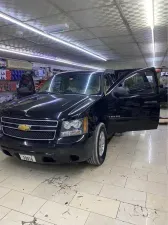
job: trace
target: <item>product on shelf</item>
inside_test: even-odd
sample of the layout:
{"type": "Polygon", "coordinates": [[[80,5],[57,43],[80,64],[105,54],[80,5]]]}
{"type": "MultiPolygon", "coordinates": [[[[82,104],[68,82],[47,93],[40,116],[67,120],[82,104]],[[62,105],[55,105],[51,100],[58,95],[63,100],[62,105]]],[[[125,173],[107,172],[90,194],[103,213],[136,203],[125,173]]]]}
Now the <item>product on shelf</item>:
{"type": "Polygon", "coordinates": [[[0,69],[0,80],[6,80],[6,69],[0,69]]]}
{"type": "Polygon", "coordinates": [[[10,70],[6,70],[6,80],[10,81],[11,79],[11,71],[10,70]]]}

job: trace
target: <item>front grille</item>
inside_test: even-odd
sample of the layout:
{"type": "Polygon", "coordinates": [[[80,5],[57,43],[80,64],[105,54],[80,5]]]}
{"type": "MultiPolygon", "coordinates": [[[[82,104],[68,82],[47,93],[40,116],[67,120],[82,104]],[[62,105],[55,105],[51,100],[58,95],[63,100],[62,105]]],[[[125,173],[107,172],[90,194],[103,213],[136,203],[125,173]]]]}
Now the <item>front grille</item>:
{"type": "Polygon", "coordinates": [[[16,138],[28,140],[53,140],[55,137],[57,124],[58,122],[57,121],[45,120],[36,120],[22,119],[16,118],[2,117],[1,121],[2,123],[2,128],[4,135],[5,135],[16,138]],[[26,131],[20,130],[18,129],[19,125],[26,125],[30,126],[30,130],[26,131]]]}

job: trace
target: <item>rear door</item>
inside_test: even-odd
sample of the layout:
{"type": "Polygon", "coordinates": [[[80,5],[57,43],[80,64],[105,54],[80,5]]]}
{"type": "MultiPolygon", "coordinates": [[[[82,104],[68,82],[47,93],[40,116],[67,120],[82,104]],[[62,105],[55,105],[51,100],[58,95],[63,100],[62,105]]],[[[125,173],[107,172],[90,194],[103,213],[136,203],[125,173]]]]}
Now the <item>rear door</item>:
{"type": "Polygon", "coordinates": [[[157,75],[154,68],[148,68],[142,70],[136,71],[125,77],[121,79],[112,88],[106,96],[106,100],[108,105],[108,110],[107,114],[108,122],[108,131],[111,133],[115,132],[119,132],[139,130],[143,130],[156,129],[158,125],[160,111],[159,92],[157,75]]]}

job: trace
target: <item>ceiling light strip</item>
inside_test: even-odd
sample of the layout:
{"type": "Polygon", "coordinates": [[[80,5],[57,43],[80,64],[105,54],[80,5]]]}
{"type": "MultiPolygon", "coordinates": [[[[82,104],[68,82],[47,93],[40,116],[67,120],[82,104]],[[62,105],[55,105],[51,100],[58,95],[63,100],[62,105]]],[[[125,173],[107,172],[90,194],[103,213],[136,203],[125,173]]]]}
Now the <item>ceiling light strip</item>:
{"type": "Polygon", "coordinates": [[[59,43],[67,46],[80,51],[92,56],[101,60],[106,61],[108,60],[104,57],[96,54],[80,47],[76,45],[72,44],[60,39],[55,37],[40,30],[33,27],[18,20],[5,14],[1,12],[0,13],[0,17],[13,23],[18,25],[19,26],[20,26],[35,33],[45,37],[59,43]]]}
{"type": "Polygon", "coordinates": [[[153,65],[155,68],[155,45],[154,32],[154,28],[152,31],[152,44],[153,58],[153,65]]]}
{"type": "Polygon", "coordinates": [[[152,14],[152,24],[151,28],[152,32],[152,41],[153,55],[153,65],[155,68],[155,44],[154,29],[154,0],[151,0],[151,2],[152,8],[151,6],[152,14]]]}
{"type": "Polygon", "coordinates": [[[148,23],[149,27],[150,25],[152,36],[152,44],[153,60],[153,65],[155,68],[155,45],[154,30],[154,0],[145,0],[146,11],[148,23]]]}
{"type": "Polygon", "coordinates": [[[5,52],[19,55],[35,58],[47,60],[56,62],[61,63],[68,64],[68,65],[80,67],[85,68],[97,70],[102,70],[102,68],[100,68],[84,64],[82,64],[76,63],[71,61],[58,58],[50,57],[42,55],[38,55],[31,53],[22,52],[15,50],[11,49],[13,50],[2,48],[0,48],[1,53],[2,52],[5,52]]]}

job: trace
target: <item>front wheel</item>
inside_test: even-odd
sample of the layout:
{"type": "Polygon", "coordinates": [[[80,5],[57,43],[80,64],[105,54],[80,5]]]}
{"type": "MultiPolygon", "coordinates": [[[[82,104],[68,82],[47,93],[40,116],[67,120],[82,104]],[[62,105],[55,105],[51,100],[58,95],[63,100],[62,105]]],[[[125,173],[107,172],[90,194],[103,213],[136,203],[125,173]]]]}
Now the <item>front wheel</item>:
{"type": "Polygon", "coordinates": [[[94,165],[98,166],[102,165],[106,157],[107,147],[107,135],[105,125],[102,123],[100,123],[97,127],[95,131],[93,136],[94,142],[92,151],[92,155],[90,159],[87,160],[88,163],[94,165]]]}

